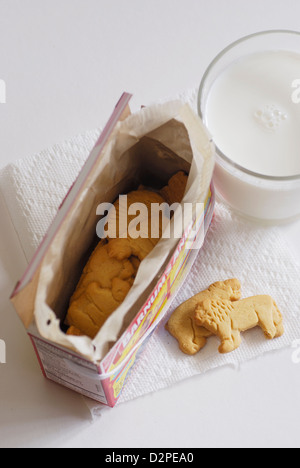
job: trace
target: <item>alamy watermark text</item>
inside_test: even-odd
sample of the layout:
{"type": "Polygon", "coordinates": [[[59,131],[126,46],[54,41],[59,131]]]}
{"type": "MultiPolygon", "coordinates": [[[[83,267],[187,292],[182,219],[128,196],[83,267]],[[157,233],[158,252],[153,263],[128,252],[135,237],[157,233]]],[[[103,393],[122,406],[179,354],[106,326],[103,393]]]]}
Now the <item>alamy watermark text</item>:
{"type": "Polygon", "coordinates": [[[2,79],[0,79],[0,104],[6,104],[6,84],[4,80],[2,79]]]}
{"type": "Polygon", "coordinates": [[[295,104],[300,104],[300,79],[295,79],[292,84],[292,87],[294,90],[292,94],[292,102],[295,104]]]}
{"type": "MultiPolygon", "coordinates": [[[[205,208],[203,203],[175,203],[172,205],[165,203],[152,203],[150,206],[143,203],[135,203],[129,204],[127,195],[121,195],[119,198],[118,210],[114,204],[107,203],[103,203],[98,206],[96,214],[102,218],[97,225],[97,234],[100,239],[114,238],[124,239],[128,238],[135,239],[181,239],[185,231],[189,230],[189,238],[194,239],[200,235],[204,237],[204,233],[200,231],[204,229],[201,219],[205,208]]],[[[198,248],[189,244],[188,248],[198,248]]]]}
{"type": "Polygon", "coordinates": [[[6,346],[5,341],[0,339],[0,364],[5,364],[6,362],[6,346]]]}

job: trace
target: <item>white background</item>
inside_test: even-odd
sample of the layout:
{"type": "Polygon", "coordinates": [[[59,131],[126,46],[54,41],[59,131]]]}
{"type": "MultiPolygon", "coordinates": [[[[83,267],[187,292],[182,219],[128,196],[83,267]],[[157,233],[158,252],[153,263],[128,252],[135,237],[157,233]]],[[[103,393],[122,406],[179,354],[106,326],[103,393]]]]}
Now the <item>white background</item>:
{"type": "MultiPolygon", "coordinates": [[[[31,155],[88,129],[103,126],[123,90],[134,93],[133,108],[178,93],[199,83],[208,64],[221,49],[241,36],[266,29],[299,29],[300,0],[0,0],[0,77],[7,83],[7,103],[0,105],[0,168],[17,159],[31,155]]],[[[99,419],[92,424],[87,410],[79,395],[44,380],[27,336],[8,301],[10,292],[26,265],[10,225],[2,220],[0,234],[0,338],[5,340],[7,347],[7,364],[0,366],[0,443],[1,447],[232,447],[300,447],[299,399],[300,367],[292,362],[292,348],[243,365],[239,370],[223,369],[183,382],[171,388],[104,411],[99,419]]],[[[300,255],[299,237],[300,223],[284,227],[296,255],[300,255]]],[[[1,220],[5,208],[0,204],[1,220]]]]}

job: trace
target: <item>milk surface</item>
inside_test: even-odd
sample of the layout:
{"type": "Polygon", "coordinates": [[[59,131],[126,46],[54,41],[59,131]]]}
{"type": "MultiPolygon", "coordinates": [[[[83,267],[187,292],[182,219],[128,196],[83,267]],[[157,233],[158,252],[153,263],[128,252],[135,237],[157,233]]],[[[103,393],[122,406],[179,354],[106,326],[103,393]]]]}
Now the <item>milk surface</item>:
{"type": "Polygon", "coordinates": [[[213,85],[208,96],[205,111],[205,122],[216,144],[222,152],[234,162],[253,172],[269,176],[292,176],[300,174],[300,101],[292,98],[300,94],[295,87],[300,81],[300,54],[295,52],[281,51],[271,52],[271,51],[249,55],[235,62],[223,71],[213,85]]]}

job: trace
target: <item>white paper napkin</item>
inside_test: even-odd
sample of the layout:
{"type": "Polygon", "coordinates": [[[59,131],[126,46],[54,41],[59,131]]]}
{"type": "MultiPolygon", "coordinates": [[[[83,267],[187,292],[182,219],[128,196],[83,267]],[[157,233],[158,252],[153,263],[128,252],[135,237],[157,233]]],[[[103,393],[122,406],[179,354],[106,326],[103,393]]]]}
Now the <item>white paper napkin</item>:
{"type": "MultiPolygon", "coordinates": [[[[198,355],[191,357],[183,355],[179,350],[176,342],[164,328],[165,320],[155,331],[139,356],[121,396],[118,404],[167,387],[179,381],[224,365],[236,365],[271,351],[287,347],[300,338],[300,283],[299,266],[295,261],[279,229],[272,227],[259,227],[246,221],[234,214],[222,204],[218,202],[214,220],[206,240],[187,281],[175,300],[169,314],[181,303],[198,292],[206,288],[213,282],[233,277],[240,278],[243,288],[243,297],[260,294],[269,294],[274,297],[284,315],[286,332],[282,338],[271,341],[266,340],[260,329],[255,329],[243,334],[243,343],[239,349],[228,355],[219,355],[218,350],[218,340],[212,337],[205,348],[198,355]]],[[[98,137],[100,130],[92,130],[71,140],[9,166],[0,172],[0,188],[2,192],[26,258],[30,260],[52,221],[60,204],[74,181],[98,137]]],[[[196,94],[194,90],[180,96],[195,108],[196,104],[195,98],[196,94]]],[[[89,408],[96,414],[100,406],[89,401],[89,408]]]]}
{"type": "Polygon", "coordinates": [[[0,187],[24,252],[26,259],[30,261],[57,213],[59,207],[82,168],[100,133],[100,130],[93,130],[77,136],[71,140],[55,146],[33,156],[22,159],[0,171],[0,187]]]}
{"type": "Polygon", "coordinates": [[[300,303],[300,284],[299,269],[278,230],[274,228],[259,228],[246,222],[233,214],[223,205],[219,203],[216,208],[216,215],[202,250],[199,255],[186,283],[179,293],[169,314],[180,304],[215,281],[236,277],[240,279],[243,287],[243,297],[261,294],[269,294],[275,298],[284,316],[286,333],[282,338],[271,341],[266,340],[260,329],[255,329],[243,334],[243,342],[239,349],[229,355],[220,355],[218,351],[219,341],[215,338],[210,338],[206,347],[194,357],[184,356],[178,348],[177,343],[165,330],[164,325],[168,318],[156,329],[139,360],[121,397],[121,401],[129,400],[141,394],[158,390],[171,385],[178,381],[224,365],[238,366],[242,363],[268,352],[289,346],[300,337],[300,323],[299,319],[300,303]]]}

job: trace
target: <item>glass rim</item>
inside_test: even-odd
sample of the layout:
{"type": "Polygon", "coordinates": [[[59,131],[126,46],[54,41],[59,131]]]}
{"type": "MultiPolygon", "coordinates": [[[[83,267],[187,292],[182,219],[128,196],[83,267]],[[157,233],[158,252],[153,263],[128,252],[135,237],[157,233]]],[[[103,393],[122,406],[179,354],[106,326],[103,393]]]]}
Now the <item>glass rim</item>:
{"type": "MultiPolygon", "coordinates": [[[[198,96],[198,114],[204,122],[204,117],[201,106],[203,99],[203,94],[207,79],[211,71],[218,62],[231,50],[240,44],[257,37],[275,34],[279,34],[292,35],[300,37],[300,31],[277,29],[273,30],[268,30],[255,33],[245,36],[235,41],[222,50],[212,61],[206,70],[201,81],[198,96]]],[[[300,174],[289,176],[270,176],[252,171],[240,165],[224,154],[217,145],[215,145],[217,154],[220,158],[234,168],[239,170],[245,174],[262,180],[284,182],[300,180],[300,174]]]]}

